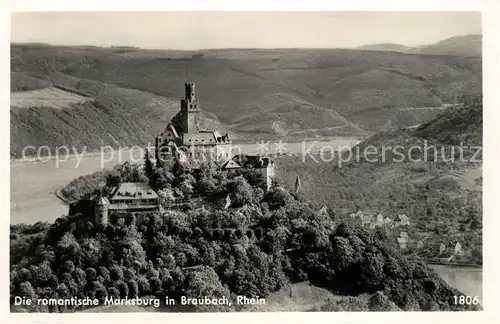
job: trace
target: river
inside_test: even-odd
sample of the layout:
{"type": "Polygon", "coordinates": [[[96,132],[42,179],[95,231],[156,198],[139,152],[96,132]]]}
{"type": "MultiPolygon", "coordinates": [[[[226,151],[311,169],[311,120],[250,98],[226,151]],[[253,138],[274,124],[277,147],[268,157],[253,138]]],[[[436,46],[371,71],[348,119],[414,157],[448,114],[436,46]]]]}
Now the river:
{"type": "MultiPolygon", "coordinates": [[[[55,196],[54,192],[77,177],[95,172],[104,169],[108,169],[119,163],[126,161],[140,161],[143,155],[141,151],[122,150],[121,154],[117,152],[106,155],[91,153],[85,155],[80,159],[73,157],[63,161],[49,160],[45,162],[31,162],[16,160],[11,161],[11,224],[21,223],[32,224],[38,221],[54,222],[57,218],[68,212],[68,206],[55,196]]],[[[447,283],[470,296],[478,296],[482,300],[482,269],[451,267],[436,265],[430,265],[447,283]]],[[[280,153],[299,154],[307,151],[313,153],[325,146],[336,149],[353,145],[359,140],[350,138],[339,138],[328,141],[301,143],[286,143],[280,153]]],[[[259,146],[255,144],[243,144],[238,145],[243,153],[254,154],[259,152],[259,146]]],[[[278,146],[272,143],[269,147],[269,153],[277,153],[278,146]]]]}
{"type": "MultiPolygon", "coordinates": [[[[141,162],[145,151],[124,149],[110,153],[106,151],[104,154],[94,153],[83,154],[80,158],[73,156],[64,161],[52,159],[44,162],[37,162],[22,160],[11,160],[11,215],[10,220],[11,224],[21,223],[32,224],[38,221],[52,222],[59,217],[68,212],[68,206],[55,196],[54,192],[79,176],[89,174],[104,169],[110,169],[115,165],[126,161],[141,162]]],[[[327,141],[292,143],[283,143],[280,149],[279,143],[269,143],[263,151],[258,144],[235,144],[233,150],[237,152],[238,148],[244,154],[270,153],[281,153],[298,154],[307,152],[314,153],[325,147],[331,149],[348,148],[357,143],[358,139],[348,138],[338,138],[327,141]]]]}
{"type": "Polygon", "coordinates": [[[432,269],[436,271],[441,277],[446,282],[451,286],[457,289],[463,293],[467,296],[473,297],[477,296],[482,305],[483,287],[482,268],[465,267],[461,267],[441,265],[429,265],[432,269]]]}

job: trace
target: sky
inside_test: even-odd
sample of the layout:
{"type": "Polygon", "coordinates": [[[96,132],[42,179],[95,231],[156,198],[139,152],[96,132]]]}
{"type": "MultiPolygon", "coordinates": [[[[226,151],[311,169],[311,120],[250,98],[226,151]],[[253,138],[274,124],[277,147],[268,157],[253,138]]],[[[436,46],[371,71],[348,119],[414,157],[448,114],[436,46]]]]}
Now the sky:
{"type": "Polygon", "coordinates": [[[39,42],[62,45],[132,46],[154,49],[184,49],[188,50],[210,48],[287,48],[292,47],[323,48],[353,47],[367,44],[382,43],[397,43],[410,46],[431,44],[453,36],[481,33],[481,14],[477,12],[321,12],[17,12],[11,14],[11,42],[39,42]]]}

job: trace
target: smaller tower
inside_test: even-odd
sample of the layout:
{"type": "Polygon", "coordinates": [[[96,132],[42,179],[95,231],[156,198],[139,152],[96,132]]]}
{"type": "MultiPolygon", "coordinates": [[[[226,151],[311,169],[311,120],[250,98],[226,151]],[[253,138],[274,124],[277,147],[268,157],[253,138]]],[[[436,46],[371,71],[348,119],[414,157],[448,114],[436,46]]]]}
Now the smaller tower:
{"type": "Polygon", "coordinates": [[[297,195],[300,192],[301,188],[301,182],[298,174],[297,174],[295,183],[294,187],[294,191],[297,195]]]}
{"type": "Polygon", "coordinates": [[[94,208],[95,216],[95,225],[101,225],[106,226],[108,222],[109,201],[107,198],[103,197],[98,197],[94,208]]]}
{"type": "Polygon", "coordinates": [[[159,135],[155,137],[155,159],[158,161],[160,161],[162,157],[160,156],[161,150],[163,143],[163,139],[161,135],[159,135]]]}

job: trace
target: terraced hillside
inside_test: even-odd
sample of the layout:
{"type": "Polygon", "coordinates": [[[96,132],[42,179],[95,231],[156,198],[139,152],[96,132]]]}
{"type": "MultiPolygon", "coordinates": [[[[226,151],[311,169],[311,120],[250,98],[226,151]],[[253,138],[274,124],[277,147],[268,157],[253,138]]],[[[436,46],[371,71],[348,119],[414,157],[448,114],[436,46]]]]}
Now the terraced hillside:
{"type": "Polygon", "coordinates": [[[58,109],[69,107],[74,104],[83,104],[87,102],[92,102],[94,99],[90,97],[66,91],[56,87],[50,87],[45,89],[15,92],[11,95],[11,107],[21,108],[42,107],[58,109]]]}

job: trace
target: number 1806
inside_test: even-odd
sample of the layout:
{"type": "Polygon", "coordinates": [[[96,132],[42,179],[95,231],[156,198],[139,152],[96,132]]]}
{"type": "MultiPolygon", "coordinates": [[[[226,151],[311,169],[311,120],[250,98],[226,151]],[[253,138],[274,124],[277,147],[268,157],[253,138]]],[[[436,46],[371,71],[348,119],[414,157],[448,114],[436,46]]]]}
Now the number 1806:
{"type": "Polygon", "coordinates": [[[473,296],[467,296],[461,295],[459,296],[453,296],[455,305],[478,305],[479,303],[479,302],[478,296],[471,297],[473,296]]]}

